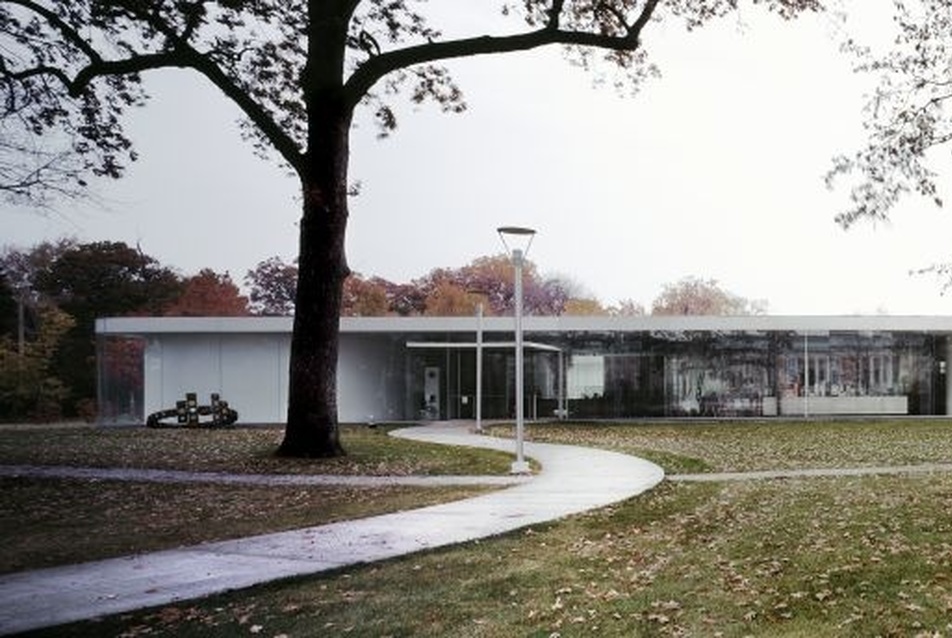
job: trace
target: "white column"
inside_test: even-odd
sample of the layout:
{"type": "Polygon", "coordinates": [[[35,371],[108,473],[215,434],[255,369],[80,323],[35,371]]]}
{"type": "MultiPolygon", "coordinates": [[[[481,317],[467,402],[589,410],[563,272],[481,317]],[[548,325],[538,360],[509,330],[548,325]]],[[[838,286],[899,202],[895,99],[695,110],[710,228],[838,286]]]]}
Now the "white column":
{"type": "Polygon", "coordinates": [[[946,379],[946,415],[952,415],[952,337],[947,338],[946,351],[946,363],[945,367],[946,379]]]}
{"type": "Polygon", "coordinates": [[[809,416],[809,356],[808,335],[804,332],[804,355],[803,384],[803,415],[805,418],[809,416]]]}
{"type": "Polygon", "coordinates": [[[826,384],[826,388],[829,389],[832,385],[832,366],[831,361],[832,357],[828,354],[826,358],[826,378],[825,380],[826,384]]]}
{"type": "Polygon", "coordinates": [[[477,320],[476,351],[475,408],[476,431],[482,432],[482,374],[483,358],[482,354],[483,330],[483,306],[481,301],[477,305],[477,320]]]}
{"type": "Polygon", "coordinates": [[[565,365],[563,352],[561,346],[558,355],[558,404],[559,420],[563,420],[566,418],[565,405],[565,372],[564,367],[565,365]]]}

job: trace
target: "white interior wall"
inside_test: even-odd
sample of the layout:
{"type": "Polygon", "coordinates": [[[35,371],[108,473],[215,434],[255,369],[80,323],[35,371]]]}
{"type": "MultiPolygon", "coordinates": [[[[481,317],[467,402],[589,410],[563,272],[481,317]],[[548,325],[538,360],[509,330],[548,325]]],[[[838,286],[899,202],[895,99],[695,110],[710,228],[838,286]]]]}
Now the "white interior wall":
{"type": "Polygon", "coordinates": [[[363,335],[341,335],[339,350],[338,381],[338,405],[339,421],[346,423],[360,423],[389,420],[398,420],[403,418],[402,402],[404,396],[396,396],[392,375],[402,373],[402,368],[394,371],[389,340],[363,335]]]}
{"type": "Polygon", "coordinates": [[[246,423],[282,423],[286,422],[287,398],[287,362],[291,339],[275,335],[250,335],[224,335],[221,340],[221,395],[239,414],[239,421],[246,423]]]}
{"type": "MultiPolygon", "coordinates": [[[[150,337],[145,352],[146,381],[144,397],[146,415],[159,410],[171,408],[189,392],[197,392],[199,404],[207,404],[211,393],[216,392],[239,412],[239,423],[285,423],[288,398],[288,369],[290,350],[290,336],[285,334],[163,334],[150,337]]],[[[396,396],[392,377],[389,342],[360,335],[346,335],[341,337],[338,373],[338,409],[340,422],[367,422],[402,418],[402,395],[396,396]]]]}
{"type": "Polygon", "coordinates": [[[199,404],[208,404],[211,393],[217,393],[239,412],[239,421],[243,423],[282,423],[286,420],[289,337],[284,335],[238,334],[214,335],[194,334],[165,334],[150,338],[145,353],[146,383],[144,400],[146,415],[159,410],[171,408],[189,392],[197,392],[199,404]]]}

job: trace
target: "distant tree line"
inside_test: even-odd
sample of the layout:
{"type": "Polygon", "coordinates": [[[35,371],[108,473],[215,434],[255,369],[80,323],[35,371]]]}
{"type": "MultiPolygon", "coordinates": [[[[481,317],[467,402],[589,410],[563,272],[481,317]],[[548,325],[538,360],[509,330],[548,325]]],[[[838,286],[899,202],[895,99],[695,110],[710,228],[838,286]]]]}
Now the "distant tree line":
{"type": "MultiPolygon", "coordinates": [[[[249,302],[229,275],[205,269],[195,275],[183,276],[137,248],[118,242],[81,243],[65,239],[40,244],[29,249],[7,248],[0,255],[0,420],[48,420],[63,417],[93,418],[95,411],[96,384],[95,319],[108,316],[236,316],[250,314],[249,302]]],[[[126,357],[116,357],[116,365],[128,365],[130,374],[137,375],[135,353],[130,351],[126,357]]],[[[136,343],[117,343],[111,347],[135,349],[136,343]]]]}
{"type": "MultiPolygon", "coordinates": [[[[480,305],[486,315],[507,315],[514,311],[514,274],[511,262],[505,255],[480,257],[460,268],[435,268],[427,274],[408,283],[396,283],[377,276],[369,277],[354,272],[345,280],[341,316],[472,316],[480,305]]],[[[524,310],[527,315],[548,316],[641,316],[647,314],[644,305],[628,298],[613,305],[606,305],[566,277],[542,277],[535,264],[528,260],[524,269],[524,310]]],[[[686,277],[676,282],[664,285],[661,292],[651,305],[652,315],[765,315],[768,307],[766,300],[746,298],[724,289],[716,280],[686,277]]],[[[293,313],[293,293],[296,283],[296,267],[273,257],[259,264],[246,278],[255,313],[266,315],[287,315],[293,313]]]]}
{"type": "MultiPolygon", "coordinates": [[[[64,417],[93,418],[96,410],[96,361],[95,320],[104,316],[288,316],[293,314],[298,267],[275,256],[262,261],[244,276],[245,295],[228,273],[221,274],[207,268],[185,277],[139,249],[120,242],[80,243],[68,238],[24,249],[7,248],[0,253],[0,420],[49,420],[64,417]]],[[[513,266],[505,255],[481,257],[460,268],[436,268],[409,283],[395,283],[382,278],[350,274],[344,285],[342,309],[343,316],[472,316],[480,304],[486,315],[511,315],[514,305],[513,266]]],[[[524,267],[524,311],[530,315],[595,315],[634,316],[646,314],[643,305],[630,299],[608,307],[566,278],[542,276],[531,261],[524,267]]],[[[688,278],[667,286],[651,306],[652,314],[763,314],[766,303],[753,302],[721,289],[716,281],[688,278]]],[[[133,386],[141,383],[141,341],[110,340],[108,364],[120,368],[112,371],[133,386]]]]}

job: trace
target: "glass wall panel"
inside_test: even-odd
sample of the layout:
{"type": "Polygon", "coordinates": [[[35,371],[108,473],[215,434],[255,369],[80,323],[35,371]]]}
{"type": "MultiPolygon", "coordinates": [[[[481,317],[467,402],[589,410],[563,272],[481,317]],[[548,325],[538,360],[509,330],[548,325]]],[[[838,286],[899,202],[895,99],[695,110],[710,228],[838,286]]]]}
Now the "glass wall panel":
{"type": "MultiPolygon", "coordinates": [[[[525,348],[525,413],[528,418],[549,418],[557,413],[561,377],[570,418],[624,418],[654,416],[752,416],[842,414],[945,414],[945,375],[938,364],[944,361],[946,340],[919,333],[832,332],[804,334],[784,331],[756,332],[691,332],[657,331],[633,333],[534,333],[526,340],[561,349],[564,370],[560,376],[558,350],[525,348]]],[[[405,358],[393,357],[405,370],[406,419],[475,417],[475,358],[474,335],[421,334],[400,337],[402,343],[415,340],[433,344],[446,341],[446,348],[405,349],[405,358]]],[[[486,419],[514,417],[514,353],[511,346],[483,348],[482,413],[486,419]]],[[[486,335],[485,342],[511,343],[511,334],[486,335]]]]}
{"type": "Polygon", "coordinates": [[[482,391],[483,389],[483,415],[487,418],[513,418],[515,413],[514,404],[514,389],[513,380],[515,376],[515,365],[514,358],[510,352],[499,350],[484,350],[482,391]]]}
{"type": "Polygon", "coordinates": [[[935,358],[932,338],[925,334],[850,331],[818,335],[798,335],[796,339],[791,339],[778,357],[778,376],[782,400],[782,414],[929,414],[944,413],[944,407],[935,403],[933,371],[935,358]]]}
{"type": "Polygon", "coordinates": [[[145,422],[144,407],[144,363],[145,339],[136,337],[114,336],[97,336],[98,390],[98,421],[102,424],[140,424],[145,422]]]}
{"type": "Polygon", "coordinates": [[[586,354],[571,355],[567,373],[567,398],[576,400],[597,398],[604,394],[605,382],[605,359],[604,355],[586,354]]]}
{"type": "Polygon", "coordinates": [[[667,414],[675,416],[756,416],[776,414],[771,357],[773,341],[764,333],[686,333],[679,335],[670,335],[657,346],[670,352],[666,359],[667,414]]]}

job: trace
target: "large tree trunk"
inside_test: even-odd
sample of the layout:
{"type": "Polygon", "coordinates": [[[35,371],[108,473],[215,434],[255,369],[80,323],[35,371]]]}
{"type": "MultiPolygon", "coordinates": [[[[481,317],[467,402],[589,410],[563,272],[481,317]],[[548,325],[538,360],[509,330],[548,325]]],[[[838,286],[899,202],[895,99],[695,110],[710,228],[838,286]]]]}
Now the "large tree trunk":
{"type": "Polygon", "coordinates": [[[326,99],[319,118],[312,118],[310,151],[302,179],[303,199],[303,214],[300,227],[299,272],[290,360],[289,404],[285,436],[278,452],[282,456],[305,457],[331,457],[345,454],[339,440],[336,374],[337,370],[339,326],[343,282],[349,273],[344,250],[344,242],[347,218],[347,181],[348,143],[351,115],[336,99],[326,99]]]}

